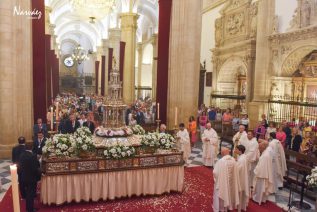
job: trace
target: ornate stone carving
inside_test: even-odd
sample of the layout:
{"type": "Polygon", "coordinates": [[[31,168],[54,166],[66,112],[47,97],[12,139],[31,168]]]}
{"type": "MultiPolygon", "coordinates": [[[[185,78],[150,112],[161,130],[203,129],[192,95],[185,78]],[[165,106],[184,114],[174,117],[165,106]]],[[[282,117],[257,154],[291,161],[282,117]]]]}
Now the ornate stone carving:
{"type": "Polygon", "coordinates": [[[298,0],[298,5],[294,12],[293,17],[290,23],[290,28],[287,30],[292,30],[300,28],[308,27],[308,26],[312,25],[312,23],[317,21],[317,14],[314,10],[314,8],[317,8],[317,2],[314,0],[298,0]]]}
{"type": "Polygon", "coordinates": [[[227,18],[225,30],[227,35],[232,36],[236,35],[243,34],[245,28],[245,22],[244,13],[238,13],[236,14],[232,14],[227,18]]]}
{"type": "Polygon", "coordinates": [[[251,19],[250,26],[250,38],[255,38],[257,33],[257,17],[258,7],[258,3],[255,3],[251,5],[250,12],[251,19]]]}
{"type": "Polygon", "coordinates": [[[274,16],[273,21],[272,34],[280,33],[279,32],[279,18],[276,14],[276,16],[274,16]]]}
{"type": "Polygon", "coordinates": [[[223,38],[222,33],[222,19],[220,18],[218,19],[216,19],[215,24],[215,40],[216,46],[217,46],[221,45],[222,39],[223,38]]]}
{"type": "Polygon", "coordinates": [[[281,53],[282,55],[287,54],[292,50],[292,47],[289,45],[285,45],[281,46],[281,53]]]}
{"type": "Polygon", "coordinates": [[[316,48],[313,46],[306,46],[296,50],[290,54],[288,56],[284,61],[283,65],[282,66],[282,76],[292,76],[295,71],[298,70],[300,62],[301,62],[303,58],[307,55],[313,50],[316,48]]]}

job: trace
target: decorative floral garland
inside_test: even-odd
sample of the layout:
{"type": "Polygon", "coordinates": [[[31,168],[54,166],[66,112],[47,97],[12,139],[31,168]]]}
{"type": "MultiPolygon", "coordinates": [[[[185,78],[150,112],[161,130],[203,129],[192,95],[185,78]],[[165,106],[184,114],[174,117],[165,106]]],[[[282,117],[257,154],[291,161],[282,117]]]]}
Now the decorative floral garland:
{"type": "Polygon", "coordinates": [[[162,149],[171,149],[173,148],[175,144],[175,140],[174,137],[169,134],[163,133],[149,133],[147,134],[142,136],[141,141],[141,145],[145,147],[154,147],[162,149]]]}
{"type": "Polygon", "coordinates": [[[103,153],[104,153],[105,158],[110,159],[120,159],[129,158],[134,156],[136,152],[134,147],[130,146],[126,146],[118,144],[118,145],[106,148],[103,153]]]}

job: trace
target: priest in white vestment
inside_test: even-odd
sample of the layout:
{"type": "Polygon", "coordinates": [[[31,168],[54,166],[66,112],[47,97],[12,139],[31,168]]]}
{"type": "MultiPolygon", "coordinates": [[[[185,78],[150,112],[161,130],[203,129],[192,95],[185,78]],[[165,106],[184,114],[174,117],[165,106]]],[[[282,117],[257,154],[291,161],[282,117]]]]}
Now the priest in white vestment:
{"type": "Polygon", "coordinates": [[[279,140],[276,139],[276,134],[275,132],[271,132],[270,135],[270,139],[269,146],[272,148],[273,152],[273,156],[274,156],[273,160],[274,177],[275,181],[274,182],[274,187],[276,193],[277,189],[283,187],[283,180],[284,176],[286,176],[287,167],[286,162],[284,149],[282,145],[279,140]]]}
{"type": "Polygon", "coordinates": [[[230,150],[227,148],[222,148],[221,152],[222,158],[217,162],[213,171],[214,179],[215,185],[214,183],[213,207],[214,211],[225,211],[237,209],[239,204],[239,191],[240,187],[239,182],[238,168],[235,160],[230,154],[230,150]]]}
{"type": "Polygon", "coordinates": [[[239,127],[239,131],[235,134],[232,140],[235,147],[240,144],[245,146],[246,147],[248,142],[247,138],[247,134],[245,130],[245,126],[244,125],[240,125],[239,127]]]}
{"type": "Polygon", "coordinates": [[[214,166],[215,162],[217,158],[218,140],[218,136],[216,131],[212,128],[210,123],[208,123],[206,124],[206,128],[204,131],[202,135],[202,139],[203,147],[202,145],[203,153],[202,157],[203,159],[203,164],[206,166],[214,166]]]}
{"type": "Polygon", "coordinates": [[[184,123],[181,123],[179,126],[179,130],[176,135],[177,142],[179,143],[179,150],[183,152],[183,158],[185,162],[185,165],[187,165],[187,161],[189,157],[191,152],[190,139],[189,134],[187,130],[185,127],[184,123]]]}
{"type": "Polygon", "coordinates": [[[260,139],[259,149],[261,154],[257,165],[254,171],[255,175],[254,183],[253,200],[261,205],[261,203],[265,203],[267,200],[268,196],[274,192],[274,183],[272,154],[272,150],[267,141],[260,139]]]}
{"type": "Polygon", "coordinates": [[[238,211],[242,211],[240,210],[246,211],[247,206],[248,206],[250,194],[249,175],[249,163],[247,157],[244,153],[245,151],[245,147],[242,145],[238,145],[235,150],[238,156],[237,163],[239,178],[240,189],[239,192],[239,199],[240,203],[239,204],[238,211]]]}
{"type": "Polygon", "coordinates": [[[245,154],[248,160],[249,164],[249,184],[250,188],[253,184],[254,176],[254,170],[257,164],[259,156],[259,146],[257,141],[252,130],[247,133],[247,142],[248,142],[245,146],[246,149],[245,154]]]}

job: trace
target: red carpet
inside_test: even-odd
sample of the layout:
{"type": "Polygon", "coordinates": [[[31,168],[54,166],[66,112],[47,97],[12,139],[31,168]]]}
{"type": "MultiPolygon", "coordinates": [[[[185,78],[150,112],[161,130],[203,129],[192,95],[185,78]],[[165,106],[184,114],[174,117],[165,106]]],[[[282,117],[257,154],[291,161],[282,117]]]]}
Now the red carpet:
{"type": "MultiPolygon", "coordinates": [[[[160,196],[140,197],[126,198],[113,201],[104,202],[78,203],[67,204],[62,206],[46,206],[39,204],[37,199],[35,206],[40,208],[39,212],[79,212],[86,211],[84,212],[99,211],[120,211],[129,212],[136,211],[140,212],[163,211],[189,211],[197,212],[204,211],[208,212],[212,211],[213,178],[211,169],[203,167],[185,168],[185,184],[183,193],[173,193],[160,196]]],[[[248,211],[261,212],[281,212],[282,210],[273,203],[269,202],[260,206],[250,201],[248,211]]],[[[0,211],[9,212],[13,212],[11,187],[0,204],[0,211]]],[[[25,211],[25,202],[21,200],[21,212],[25,211]]]]}

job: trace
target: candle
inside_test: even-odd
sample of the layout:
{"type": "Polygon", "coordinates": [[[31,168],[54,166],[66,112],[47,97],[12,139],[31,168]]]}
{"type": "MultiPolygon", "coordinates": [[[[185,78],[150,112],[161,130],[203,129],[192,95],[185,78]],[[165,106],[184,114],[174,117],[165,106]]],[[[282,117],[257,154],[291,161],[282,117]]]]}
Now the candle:
{"type": "Polygon", "coordinates": [[[56,105],[56,121],[60,120],[59,119],[59,102],[57,102],[56,105]]]}
{"type": "Polygon", "coordinates": [[[51,107],[51,131],[53,131],[53,123],[54,119],[53,114],[54,116],[53,107],[51,107]]]}
{"type": "Polygon", "coordinates": [[[20,212],[20,205],[19,198],[18,181],[17,172],[17,168],[16,164],[14,164],[10,166],[11,175],[12,191],[12,196],[13,202],[14,212],[20,212]]]}
{"type": "Polygon", "coordinates": [[[175,126],[177,126],[177,119],[178,113],[178,109],[179,108],[175,107],[175,126]]]}
{"type": "Polygon", "coordinates": [[[160,115],[159,107],[159,103],[157,103],[157,120],[159,120],[159,113],[160,115]]]}

